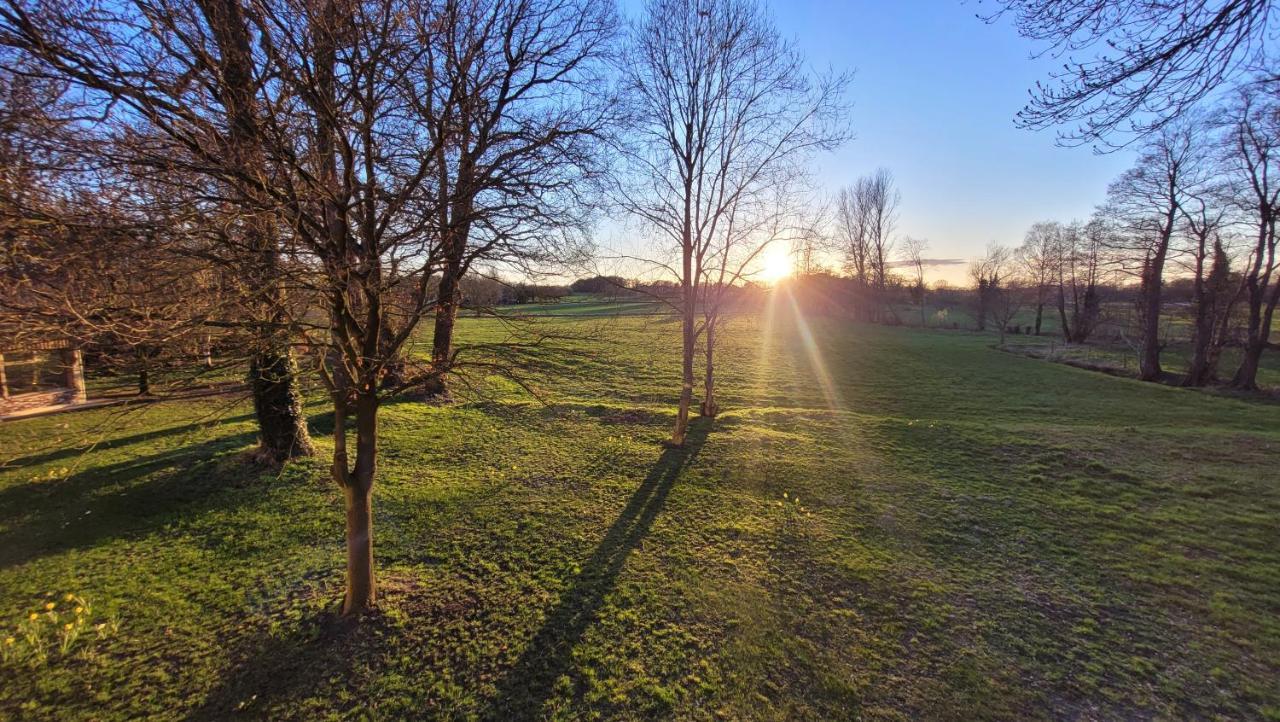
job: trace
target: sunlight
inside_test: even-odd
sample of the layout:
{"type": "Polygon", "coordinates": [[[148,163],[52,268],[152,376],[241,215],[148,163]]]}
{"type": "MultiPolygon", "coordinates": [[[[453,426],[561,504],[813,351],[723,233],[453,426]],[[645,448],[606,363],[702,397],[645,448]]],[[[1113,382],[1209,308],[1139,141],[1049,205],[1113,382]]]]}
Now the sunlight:
{"type": "Polygon", "coordinates": [[[793,259],[786,245],[775,242],[769,246],[761,257],[761,267],[760,276],[762,280],[771,285],[777,284],[778,282],[791,275],[793,268],[793,259]]]}
{"type": "Polygon", "coordinates": [[[786,292],[792,308],[795,326],[810,362],[811,367],[826,400],[829,409],[833,411],[843,411],[845,407],[844,401],[834,382],[812,332],[799,304],[790,290],[786,288],[786,292]]]}

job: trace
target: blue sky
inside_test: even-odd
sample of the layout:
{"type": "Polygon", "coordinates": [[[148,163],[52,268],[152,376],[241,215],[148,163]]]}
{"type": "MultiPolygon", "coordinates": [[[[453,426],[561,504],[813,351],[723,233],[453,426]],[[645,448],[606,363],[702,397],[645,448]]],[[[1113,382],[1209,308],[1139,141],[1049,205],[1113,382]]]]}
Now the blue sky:
{"type": "MultiPolygon", "coordinates": [[[[1107,183],[1134,160],[1131,150],[1098,156],[1090,149],[1057,147],[1053,131],[1035,132],[1016,128],[1012,120],[1036,82],[1061,64],[1051,58],[1031,59],[1036,46],[1018,36],[1007,23],[988,25],[975,16],[992,6],[958,0],[852,1],[766,0],[783,35],[794,39],[814,66],[856,70],[850,91],[853,140],[834,154],[818,159],[818,178],[832,190],[881,165],[893,170],[902,193],[901,234],[929,238],[932,257],[968,258],[981,254],[988,241],[1017,246],[1028,226],[1036,220],[1086,218],[1104,196],[1107,183]]],[[[639,0],[624,1],[624,12],[635,13],[643,6],[639,0]]],[[[943,275],[957,281],[963,274],[958,267],[943,275]]]]}

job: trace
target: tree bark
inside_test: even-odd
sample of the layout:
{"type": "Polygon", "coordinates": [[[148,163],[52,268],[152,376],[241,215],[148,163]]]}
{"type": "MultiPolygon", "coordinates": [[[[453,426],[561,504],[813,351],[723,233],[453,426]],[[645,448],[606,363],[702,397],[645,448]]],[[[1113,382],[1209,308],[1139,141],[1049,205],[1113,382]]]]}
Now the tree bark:
{"type": "MultiPolygon", "coordinates": [[[[1256,379],[1261,357],[1268,344],[1274,310],[1280,300],[1280,282],[1271,283],[1271,265],[1274,261],[1274,245],[1267,246],[1270,236],[1259,241],[1257,251],[1259,259],[1266,252],[1266,262],[1255,260],[1253,269],[1247,278],[1249,313],[1246,342],[1241,363],[1229,386],[1242,390],[1254,390],[1258,388],[1256,379]],[[1268,284],[1273,288],[1269,299],[1266,293],[1268,284]]],[[[1269,226],[1259,235],[1274,233],[1269,226]]]]}
{"type": "Polygon", "coordinates": [[[1041,334],[1042,328],[1042,323],[1044,304],[1043,302],[1038,302],[1036,308],[1036,312],[1034,328],[1034,333],[1037,337],[1041,334]]]}
{"type": "MultiPolygon", "coordinates": [[[[279,279],[279,256],[271,219],[262,215],[261,208],[269,206],[250,185],[243,198],[246,214],[246,243],[257,256],[248,271],[254,287],[257,320],[262,324],[257,333],[256,348],[250,362],[249,381],[260,431],[262,456],[275,463],[294,457],[314,454],[302,412],[301,395],[296,383],[297,369],[288,344],[279,329],[283,316],[283,291],[279,279]]],[[[263,179],[267,178],[254,90],[252,43],[242,5],[236,0],[202,0],[200,5],[220,52],[218,62],[222,83],[222,100],[228,119],[227,150],[234,164],[250,178],[263,179]]]]}
{"type": "MultiPolygon", "coordinates": [[[[1141,316],[1141,345],[1139,357],[1139,378],[1145,381],[1158,381],[1163,373],[1160,361],[1161,346],[1159,337],[1162,303],[1163,271],[1178,209],[1176,203],[1171,203],[1153,254],[1147,258],[1142,277],[1140,306],[1141,316]]],[[[1175,191],[1171,180],[1169,193],[1172,198],[1175,191]]]]}
{"type": "Polygon", "coordinates": [[[718,413],[718,406],[715,395],[714,370],[715,322],[708,322],[706,329],[705,359],[704,396],[701,404],[700,415],[708,417],[715,417],[718,413]]]}
{"type": "Polygon", "coordinates": [[[251,359],[249,377],[256,417],[260,432],[260,452],[270,463],[280,463],[290,458],[313,455],[314,450],[307,430],[301,396],[296,381],[297,367],[290,351],[286,349],[282,351],[269,351],[257,354],[251,359]]]}
{"type": "Polygon", "coordinates": [[[373,555],[372,508],[372,489],[376,471],[378,400],[374,388],[364,388],[356,399],[356,461],[353,471],[348,464],[346,423],[347,405],[335,396],[334,419],[334,446],[332,476],[344,493],[346,518],[347,578],[342,611],[342,615],[357,615],[373,606],[378,600],[373,555]]]}
{"type": "Polygon", "coordinates": [[[1065,341],[1072,342],[1072,330],[1068,318],[1066,307],[1065,290],[1064,285],[1060,280],[1058,289],[1057,302],[1057,306],[1059,313],[1062,333],[1065,341]]]}

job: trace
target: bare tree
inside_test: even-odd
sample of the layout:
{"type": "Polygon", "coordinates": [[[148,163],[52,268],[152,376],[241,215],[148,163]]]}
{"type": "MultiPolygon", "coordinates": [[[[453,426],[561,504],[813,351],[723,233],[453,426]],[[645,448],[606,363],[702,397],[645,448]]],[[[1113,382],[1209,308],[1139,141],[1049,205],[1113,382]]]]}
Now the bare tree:
{"type": "Polygon", "coordinates": [[[1183,386],[1204,386],[1216,377],[1216,366],[1225,337],[1225,321],[1229,316],[1237,294],[1230,286],[1230,262],[1222,242],[1222,235],[1230,221],[1227,207],[1223,200],[1223,188],[1216,174],[1201,185],[1188,189],[1186,197],[1180,205],[1181,223],[1180,235],[1183,241],[1192,281],[1192,352],[1183,386]]]}
{"type": "Polygon", "coordinates": [[[197,7],[164,4],[142,7],[124,4],[101,9],[73,0],[52,4],[7,0],[0,5],[0,43],[22,55],[31,74],[74,84],[84,91],[82,116],[105,116],[123,141],[116,150],[136,173],[151,172],[160,185],[168,175],[186,182],[190,171],[213,182],[196,190],[202,202],[231,203],[242,211],[236,224],[227,226],[226,240],[242,251],[234,257],[244,301],[242,325],[254,329],[249,338],[249,375],[265,458],[275,461],[312,452],[296,380],[296,366],[281,313],[286,304],[280,279],[280,248],[278,231],[263,211],[265,200],[259,188],[267,173],[261,142],[260,97],[264,78],[254,73],[251,32],[241,5],[227,0],[211,0],[197,7]]]}
{"type": "Polygon", "coordinates": [[[888,264],[893,254],[893,234],[896,228],[901,198],[900,193],[895,186],[892,172],[881,167],[873,173],[860,179],[855,186],[855,193],[865,229],[874,305],[873,312],[878,319],[886,302],[886,292],[889,282],[888,264]]]}
{"type": "Polygon", "coordinates": [[[1021,311],[1027,300],[1034,292],[1011,266],[1009,272],[991,292],[992,299],[991,304],[992,314],[999,327],[999,345],[1004,346],[1007,334],[1013,326],[1017,316],[1021,311]]]}
{"type": "Polygon", "coordinates": [[[1239,95],[1229,112],[1233,120],[1227,130],[1228,154],[1227,161],[1229,177],[1235,188],[1236,202],[1251,218],[1253,240],[1244,269],[1243,297],[1248,313],[1245,345],[1241,363],[1230,383],[1235,388],[1254,389],[1261,356],[1268,343],[1275,310],[1280,301],[1280,260],[1277,256],[1277,221],[1280,215],[1280,104],[1274,94],[1247,90],[1239,95]]]}
{"type": "Polygon", "coordinates": [[[672,250],[676,260],[655,263],[679,283],[680,292],[672,302],[681,319],[682,381],[677,418],[670,443],[677,446],[684,444],[693,394],[695,352],[709,319],[698,320],[699,309],[708,301],[708,290],[725,288],[745,260],[757,255],[765,239],[743,232],[771,214],[769,204],[778,182],[794,175],[798,163],[812,151],[831,147],[844,137],[838,122],[844,76],[813,78],[792,45],[781,38],[762,8],[752,0],[650,0],[634,29],[621,71],[631,98],[631,132],[622,147],[631,175],[618,189],[621,204],[655,231],[663,248],[672,250]]]}
{"type": "Polygon", "coordinates": [[[1003,281],[1010,270],[1011,251],[995,242],[988,245],[984,256],[970,263],[969,274],[974,283],[976,295],[975,321],[978,332],[986,330],[988,317],[995,314],[1003,281]]]}
{"type": "Polygon", "coordinates": [[[1064,241],[1054,265],[1057,269],[1057,296],[1064,340],[1076,343],[1085,343],[1091,336],[1101,317],[1102,305],[1101,288],[1104,249],[1108,246],[1110,227],[1103,218],[1094,218],[1082,226],[1073,224],[1064,230],[1064,241]],[[1067,314],[1068,300],[1071,313],[1067,314]]]}
{"type": "Polygon", "coordinates": [[[901,246],[903,260],[910,270],[912,277],[912,292],[915,296],[920,309],[921,328],[927,327],[926,309],[925,262],[924,254],[929,246],[929,240],[920,238],[908,237],[903,239],[901,246]]]}
{"type": "MultiPolygon", "coordinates": [[[[1068,58],[1047,84],[1037,86],[1028,105],[1018,115],[1019,125],[1036,129],[1073,122],[1077,126],[1061,135],[1066,142],[1095,142],[1117,133],[1131,136],[1156,132],[1217,90],[1239,80],[1243,73],[1269,66],[1268,42],[1275,30],[1271,0],[1193,0],[1175,3],[1149,0],[993,0],[1002,9],[986,17],[990,21],[1010,15],[1020,35],[1048,44],[1047,53],[1068,58]],[[1073,57],[1079,53],[1089,54],[1084,60],[1073,57]]],[[[1276,76],[1266,73],[1262,82],[1273,83],[1276,76]]]]}
{"type": "MultiPolygon", "coordinates": [[[[1041,335],[1044,308],[1061,273],[1061,265],[1064,255],[1064,230],[1061,224],[1055,221],[1036,222],[1027,232],[1023,244],[1015,253],[1030,289],[1035,310],[1034,334],[1041,335]]],[[[1064,329],[1066,328],[1065,303],[1060,308],[1064,329]]]]}
{"type": "Polygon", "coordinates": [[[1196,126],[1188,122],[1164,128],[1145,143],[1134,167],[1122,174],[1108,189],[1107,210],[1125,232],[1118,236],[1120,259],[1128,270],[1138,276],[1140,284],[1137,308],[1139,324],[1139,375],[1142,380],[1158,380],[1162,374],[1160,356],[1163,345],[1160,336],[1164,275],[1182,204],[1188,187],[1200,181],[1200,170],[1205,148],[1196,126]]]}
{"type": "Polygon", "coordinates": [[[435,310],[432,358],[436,371],[429,390],[436,395],[446,395],[445,375],[455,364],[454,325],[461,297],[459,284],[476,262],[499,264],[528,273],[547,263],[577,260],[582,249],[589,186],[602,171],[599,147],[603,131],[611,124],[615,105],[603,73],[617,21],[612,4],[581,0],[445,0],[438,4],[423,3],[417,19],[424,44],[417,69],[433,82],[414,98],[413,110],[435,150],[433,186],[435,213],[430,221],[443,249],[439,299],[435,310]]]}

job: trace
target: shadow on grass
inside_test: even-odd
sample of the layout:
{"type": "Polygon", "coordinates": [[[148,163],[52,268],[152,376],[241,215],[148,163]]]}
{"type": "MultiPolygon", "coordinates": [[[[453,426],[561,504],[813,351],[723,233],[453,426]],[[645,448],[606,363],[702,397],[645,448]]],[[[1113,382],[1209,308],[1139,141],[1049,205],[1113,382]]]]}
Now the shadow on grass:
{"type": "Polygon", "coordinates": [[[352,678],[352,670],[377,664],[383,637],[398,633],[376,613],[359,620],[345,619],[339,615],[337,604],[305,615],[301,623],[288,622],[283,632],[263,631],[259,637],[244,646],[243,657],[236,662],[199,706],[185,716],[185,720],[272,719],[282,716],[292,719],[307,719],[308,711],[299,702],[307,697],[319,694],[330,697],[326,702],[335,707],[363,706],[368,700],[361,699],[358,691],[361,681],[352,678]],[[331,693],[345,686],[349,694],[344,701],[332,698],[331,693]]]}
{"type": "Polygon", "coordinates": [[[227,453],[244,447],[256,440],[256,432],[247,432],[174,448],[152,455],[128,458],[112,464],[91,466],[64,479],[22,483],[0,490],[0,560],[0,569],[19,565],[48,554],[74,548],[89,548],[109,539],[146,532],[215,504],[225,505],[244,498],[244,494],[227,496],[223,494],[237,477],[237,471],[257,477],[247,469],[230,469],[221,457],[227,453]]]}
{"type": "Polygon", "coordinates": [[[254,415],[250,413],[218,419],[214,421],[184,424],[107,440],[88,446],[70,446],[14,459],[0,463],[0,470],[12,469],[67,459],[89,453],[114,449],[217,426],[223,424],[230,424],[250,420],[254,415]]]}
{"type": "Polygon", "coordinates": [[[700,451],[711,425],[710,419],[699,419],[692,424],[685,446],[665,450],[605,535],[572,584],[563,594],[512,668],[499,683],[488,714],[494,719],[533,719],[541,716],[541,708],[551,696],[558,679],[571,670],[573,649],[594,622],[630,554],[648,533],[675,482],[700,451]]]}

